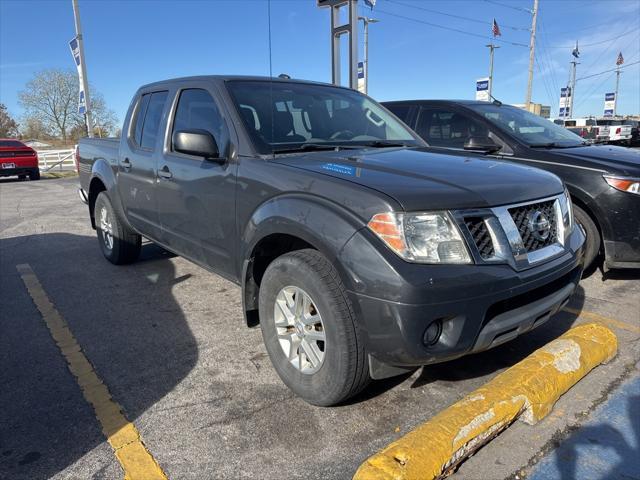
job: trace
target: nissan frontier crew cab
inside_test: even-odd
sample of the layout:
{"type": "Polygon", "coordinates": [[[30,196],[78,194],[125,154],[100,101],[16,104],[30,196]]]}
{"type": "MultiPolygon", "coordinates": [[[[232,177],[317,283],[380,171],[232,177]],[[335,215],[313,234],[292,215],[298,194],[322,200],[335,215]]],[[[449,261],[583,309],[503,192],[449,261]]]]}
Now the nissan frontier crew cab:
{"type": "Polygon", "coordinates": [[[552,173],[486,158],[427,152],[423,141],[388,111],[368,97],[350,89],[318,83],[259,77],[204,76],[163,81],[142,87],[132,99],[119,140],[81,139],[79,146],[80,195],[87,204],[103,255],[114,264],[133,263],[140,252],[142,236],[241,286],[244,314],[248,326],[260,325],[267,353],[283,382],[308,403],[327,406],[339,403],[359,392],[371,381],[494,347],[546,322],[567,302],[577,285],[582,271],[584,234],[574,226],[571,203],[562,182],[552,173]]]}

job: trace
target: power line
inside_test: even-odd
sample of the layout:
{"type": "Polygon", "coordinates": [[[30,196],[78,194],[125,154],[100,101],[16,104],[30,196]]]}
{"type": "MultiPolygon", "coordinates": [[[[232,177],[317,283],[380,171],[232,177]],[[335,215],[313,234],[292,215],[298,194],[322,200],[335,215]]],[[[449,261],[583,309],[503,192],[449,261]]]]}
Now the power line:
{"type": "MultiPolygon", "coordinates": [[[[592,62],[585,70],[587,74],[591,71],[592,67],[594,67],[599,61],[611,48],[613,46],[616,44],[617,39],[613,39],[610,43],[606,48],[606,49],[602,51],[595,61],[592,62]]],[[[625,45],[625,46],[622,50],[626,49],[633,42],[633,38],[632,41],[625,45]]],[[[640,40],[640,34],[637,39],[640,40]]]]}
{"type": "Polygon", "coordinates": [[[522,43],[512,42],[491,37],[492,36],[478,34],[437,24],[414,18],[382,10],[377,8],[375,12],[414,22],[419,23],[446,30],[452,31],[466,35],[490,40],[494,42],[498,42],[506,44],[528,48],[529,46],[522,43]]]}
{"type": "MultiPolygon", "coordinates": [[[[475,18],[466,17],[449,13],[439,11],[428,8],[421,6],[410,4],[396,0],[385,0],[389,3],[392,3],[406,7],[415,9],[427,12],[450,17],[460,19],[467,21],[478,23],[486,25],[491,25],[491,22],[489,22],[475,18]]],[[[500,26],[503,27],[518,31],[530,31],[529,28],[518,27],[504,24],[500,22],[500,26]]]]}
{"type": "MultiPolygon", "coordinates": [[[[598,45],[609,42],[610,41],[618,39],[627,35],[633,33],[637,32],[639,30],[637,28],[633,28],[623,33],[611,38],[602,41],[579,45],[582,47],[586,47],[598,45]]],[[[549,46],[548,48],[570,49],[572,47],[570,46],[549,46]]]]}
{"type": "Polygon", "coordinates": [[[625,68],[630,66],[635,65],[640,63],[640,61],[634,61],[636,62],[629,63],[615,68],[587,76],[576,79],[576,81],[586,79],[597,76],[607,73],[611,72],[615,72],[616,70],[625,68]]]}
{"type": "Polygon", "coordinates": [[[528,9],[507,4],[499,2],[492,0],[484,0],[488,3],[489,3],[519,11],[526,12],[524,13],[532,14],[532,11],[528,9]]]}

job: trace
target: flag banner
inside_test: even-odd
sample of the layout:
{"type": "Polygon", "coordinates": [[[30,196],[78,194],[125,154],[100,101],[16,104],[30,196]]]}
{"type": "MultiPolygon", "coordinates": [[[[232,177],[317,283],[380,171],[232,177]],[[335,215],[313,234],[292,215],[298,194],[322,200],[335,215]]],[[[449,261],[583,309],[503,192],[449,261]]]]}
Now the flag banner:
{"type": "Polygon", "coordinates": [[[579,58],[580,53],[579,50],[578,43],[576,40],[576,45],[574,49],[572,50],[572,54],[575,58],[579,58]]]}
{"type": "Polygon", "coordinates": [[[357,90],[362,93],[366,93],[365,90],[365,75],[364,62],[358,62],[357,67],[357,90]]]}
{"type": "Polygon", "coordinates": [[[572,96],[570,87],[562,87],[561,90],[559,105],[559,117],[569,117],[570,115],[571,96],[572,96]]]}
{"type": "Polygon", "coordinates": [[[614,114],[616,102],[616,97],[615,93],[605,93],[604,112],[604,116],[607,117],[612,117],[614,114]]]}
{"type": "Polygon", "coordinates": [[[81,62],[80,52],[78,39],[75,36],[69,43],[70,49],[76,65],[78,73],[79,85],[79,91],[78,114],[86,114],[86,104],[85,93],[83,89],[83,74],[81,62]]]}
{"type": "Polygon", "coordinates": [[[489,78],[481,78],[476,81],[476,90],[475,99],[481,101],[490,101],[489,92],[489,78]]]}
{"type": "Polygon", "coordinates": [[[364,0],[364,3],[371,8],[372,11],[376,3],[376,0],[364,0]]]}
{"type": "Polygon", "coordinates": [[[620,52],[618,56],[616,61],[616,65],[619,66],[623,64],[624,63],[624,59],[621,52],[620,52]]]}
{"type": "Polygon", "coordinates": [[[501,32],[495,18],[493,20],[492,29],[492,33],[494,37],[501,36],[501,32]]]}

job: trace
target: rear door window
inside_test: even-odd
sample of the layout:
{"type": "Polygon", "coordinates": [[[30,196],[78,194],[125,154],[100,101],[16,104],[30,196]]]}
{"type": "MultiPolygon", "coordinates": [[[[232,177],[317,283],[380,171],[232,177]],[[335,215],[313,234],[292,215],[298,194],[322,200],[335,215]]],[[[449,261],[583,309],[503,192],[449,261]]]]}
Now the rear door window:
{"type": "Polygon", "coordinates": [[[140,145],[142,135],[142,131],[144,120],[146,113],[151,94],[144,94],[141,98],[137,109],[134,124],[135,126],[133,136],[133,140],[136,145],[140,145]]]}
{"type": "Polygon", "coordinates": [[[142,129],[141,140],[139,145],[144,148],[153,150],[156,144],[156,141],[168,92],[166,91],[152,93],[149,100],[142,129]]]}

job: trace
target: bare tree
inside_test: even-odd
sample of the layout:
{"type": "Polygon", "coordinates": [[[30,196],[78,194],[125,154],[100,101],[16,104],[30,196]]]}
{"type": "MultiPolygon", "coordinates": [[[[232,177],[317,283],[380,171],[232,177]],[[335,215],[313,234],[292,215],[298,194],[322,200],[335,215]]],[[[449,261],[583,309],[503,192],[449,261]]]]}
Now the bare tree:
{"type": "MultiPolygon", "coordinates": [[[[27,84],[24,90],[19,93],[19,102],[24,109],[26,118],[38,120],[50,135],[56,136],[66,143],[71,132],[78,136],[86,133],[84,115],[77,113],[79,85],[76,72],[72,70],[49,69],[38,72],[27,84]]],[[[114,113],[107,108],[103,96],[91,87],[91,108],[94,120],[100,129],[111,131],[115,128],[117,120],[114,113]]]]}
{"type": "Polygon", "coordinates": [[[13,137],[18,134],[18,127],[16,122],[10,115],[7,110],[7,108],[4,104],[0,103],[0,138],[13,137]]]}

